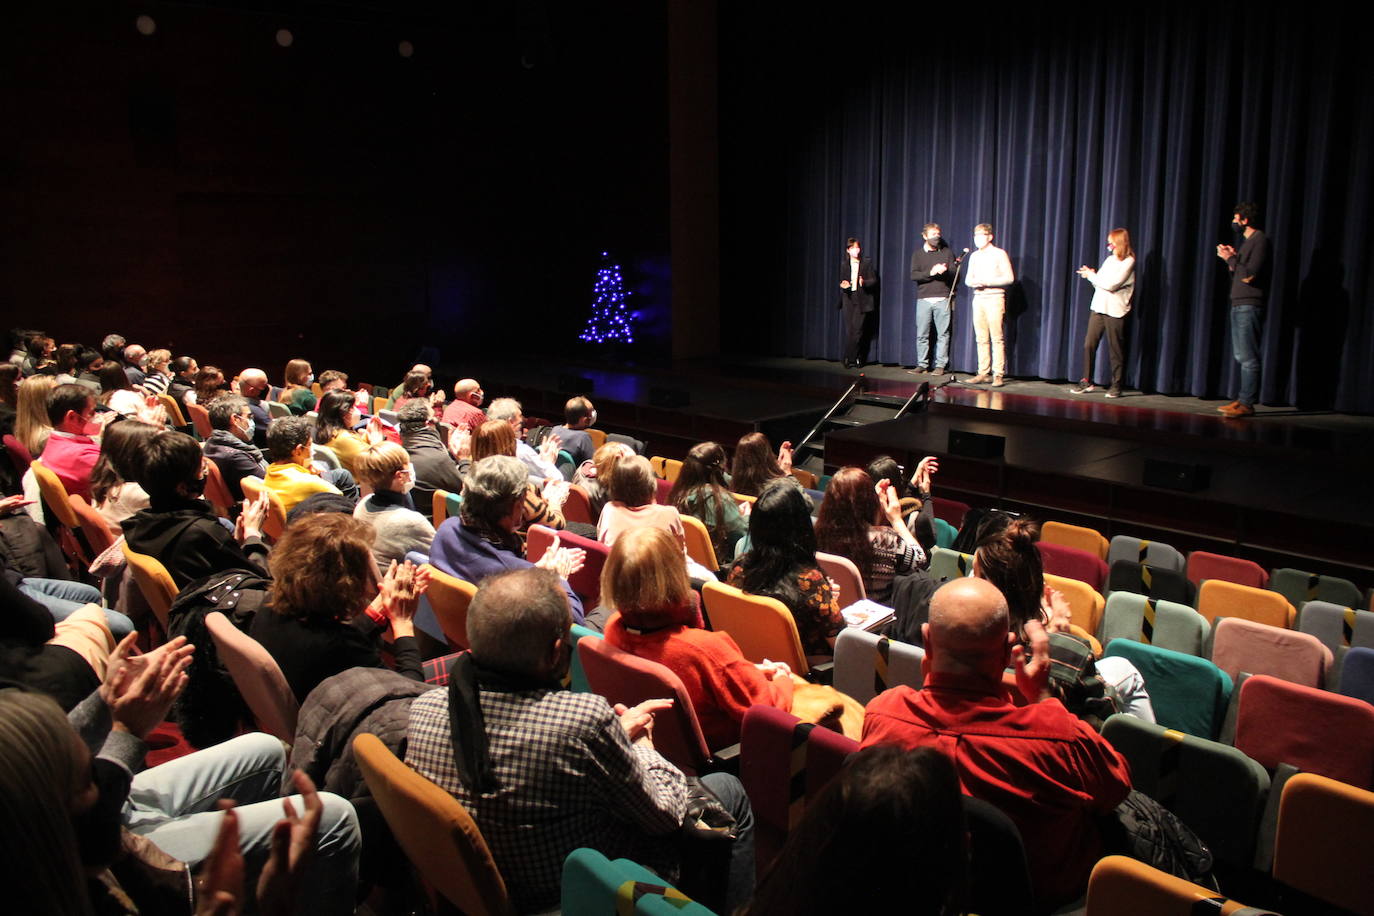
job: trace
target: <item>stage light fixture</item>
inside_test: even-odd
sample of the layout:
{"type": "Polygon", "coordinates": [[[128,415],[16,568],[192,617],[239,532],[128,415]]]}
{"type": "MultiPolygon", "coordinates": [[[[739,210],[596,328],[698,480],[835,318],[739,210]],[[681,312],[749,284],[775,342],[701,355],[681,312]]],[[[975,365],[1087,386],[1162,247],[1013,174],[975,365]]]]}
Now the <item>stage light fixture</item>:
{"type": "Polygon", "coordinates": [[[284,28],[277,30],[275,37],[276,42],[280,47],[287,48],[291,47],[294,41],[294,36],[290,30],[284,28]]]}
{"type": "Polygon", "coordinates": [[[414,55],[414,46],[409,40],[403,40],[398,43],[397,51],[399,55],[403,58],[409,59],[414,55]]]}
{"type": "Polygon", "coordinates": [[[156,22],[151,16],[145,15],[140,15],[136,18],[135,25],[138,32],[145,36],[151,36],[156,32],[157,26],[156,22]]]}

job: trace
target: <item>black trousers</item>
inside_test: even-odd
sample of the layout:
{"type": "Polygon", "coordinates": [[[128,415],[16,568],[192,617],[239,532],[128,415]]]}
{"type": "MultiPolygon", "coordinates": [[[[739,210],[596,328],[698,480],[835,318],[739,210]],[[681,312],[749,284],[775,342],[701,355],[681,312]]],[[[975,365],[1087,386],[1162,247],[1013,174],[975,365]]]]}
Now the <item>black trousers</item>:
{"type": "Polygon", "coordinates": [[[862,340],[866,315],[857,304],[850,304],[847,300],[843,305],[843,312],[847,337],[844,353],[844,360],[857,362],[861,360],[861,352],[862,340]]]}
{"type": "Polygon", "coordinates": [[[1120,390],[1122,381],[1124,356],[1123,350],[1124,318],[1114,318],[1098,312],[1091,312],[1084,345],[1084,369],[1082,377],[1093,382],[1093,367],[1099,343],[1104,333],[1107,339],[1111,365],[1111,388],[1120,390]]]}

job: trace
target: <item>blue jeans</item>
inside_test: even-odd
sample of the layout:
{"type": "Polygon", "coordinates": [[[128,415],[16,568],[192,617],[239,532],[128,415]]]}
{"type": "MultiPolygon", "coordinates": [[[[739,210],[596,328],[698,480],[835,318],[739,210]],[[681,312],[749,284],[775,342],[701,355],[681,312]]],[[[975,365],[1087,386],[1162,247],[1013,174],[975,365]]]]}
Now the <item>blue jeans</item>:
{"type": "MultiPolygon", "coordinates": [[[[81,582],[30,577],[25,577],[18,586],[20,591],[46,607],[52,615],[54,622],[60,622],[85,605],[90,604],[101,605],[101,594],[97,589],[81,582]]],[[[106,622],[116,642],[135,630],[134,622],[124,614],[108,609],[103,609],[106,622]]]]}
{"type": "Polygon", "coordinates": [[[1240,390],[1237,399],[1242,405],[1253,406],[1257,398],[1260,379],[1261,363],[1262,311],[1258,305],[1232,305],[1230,319],[1234,358],[1240,366],[1240,390]]]}
{"type": "Polygon", "coordinates": [[[712,773],[701,777],[701,781],[734,817],[737,825],[737,839],[728,843],[717,841],[694,839],[685,840],[682,850],[681,890],[719,912],[732,913],[747,903],[753,895],[756,871],[754,848],[754,820],[748,796],[738,778],[726,773],[712,773]]]}
{"type": "MultiPolygon", "coordinates": [[[[280,741],[266,734],[247,734],[136,774],[124,810],[125,825],[134,833],[147,838],[165,852],[195,867],[210,854],[223,815],[215,806],[220,798],[235,798],[241,845],[250,874],[256,876],[266,861],[274,826],[285,814],[279,795],[287,756],[280,741]]],[[[361,836],[352,804],[335,794],[320,792],[323,811],[316,842],[316,852],[304,876],[297,900],[312,913],[353,914],[361,836]]],[[[305,813],[301,796],[290,796],[297,815],[305,813]]],[[[247,884],[255,887],[256,877],[247,884]]]]}
{"type": "Polygon", "coordinates": [[[933,320],[936,331],[936,342],[933,363],[934,368],[941,369],[948,365],[951,312],[949,300],[944,297],[918,298],[916,311],[917,333],[917,342],[916,365],[921,368],[929,368],[932,364],[927,361],[930,333],[930,326],[933,320]]]}

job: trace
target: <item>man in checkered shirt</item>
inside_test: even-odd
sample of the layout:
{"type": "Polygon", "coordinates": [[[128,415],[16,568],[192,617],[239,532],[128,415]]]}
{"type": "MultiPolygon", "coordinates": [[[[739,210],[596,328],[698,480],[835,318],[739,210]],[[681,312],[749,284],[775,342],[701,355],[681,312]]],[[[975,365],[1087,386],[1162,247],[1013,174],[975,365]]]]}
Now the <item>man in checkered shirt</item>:
{"type": "MultiPolygon", "coordinates": [[[[682,773],[652,748],[652,714],[672,701],[653,700],[631,709],[613,708],[599,695],[569,692],[560,686],[571,659],[570,609],[555,573],[536,568],[500,574],[485,581],[469,608],[467,632],[472,651],[456,660],[449,687],[423,694],[411,706],[406,760],[413,768],[455,796],[473,816],[489,846],[516,908],[522,912],[557,906],[563,860],[574,848],[591,847],[611,858],[628,857],[675,881],[682,851],[695,861],[694,848],[716,844],[680,840],[678,836],[686,811],[687,783],[682,773]]],[[[721,892],[729,912],[749,899],[753,883],[752,815],[737,778],[712,773],[703,779],[740,824],[730,855],[729,878],[718,872],[705,878],[707,897],[721,892]]],[[[684,867],[683,889],[693,895],[691,869],[684,867]]]]}

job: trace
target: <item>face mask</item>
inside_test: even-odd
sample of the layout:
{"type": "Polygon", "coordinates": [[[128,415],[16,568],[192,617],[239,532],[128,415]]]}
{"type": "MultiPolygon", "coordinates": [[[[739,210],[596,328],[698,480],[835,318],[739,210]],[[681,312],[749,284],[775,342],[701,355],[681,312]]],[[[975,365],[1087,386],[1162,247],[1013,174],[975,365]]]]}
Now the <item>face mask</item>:
{"type": "Polygon", "coordinates": [[[1236,233],[1242,233],[1245,227],[1241,223],[1233,221],[1231,224],[1232,231],[1236,233]]]}
{"type": "Polygon", "coordinates": [[[927,240],[927,245],[932,249],[938,249],[942,242],[942,236],[937,236],[927,240]]]}
{"type": "Polygon", "coordinates": [[[306,387],[310,386],[315,381],[315,375],[312,373],[307,376],[305,383],[306,387]]]}
{"type": "Polygon", "coordinates": [[[410,494],[415,485],[415,481],[413,475],[408,477],[403,484],[402,492],[405,494],[410,494]]]}
{"type": "Polygon", "coordinates": [[[129,776],[120,766],[96,758],[92,763],[92,778],[99,791],[98,799],[92,807],[73,818],[79,854],[82,864],[94,868],[104,868],[114,861],[120,851],[123,803],[129,792],[129,776]]]}
{"type": "Polygon", "coordinates": [[[247,421],[247,425],[242,434],[243,441],[251,442],[254,438],[256,430],[255,420],[250,417],[247,421]]]}

